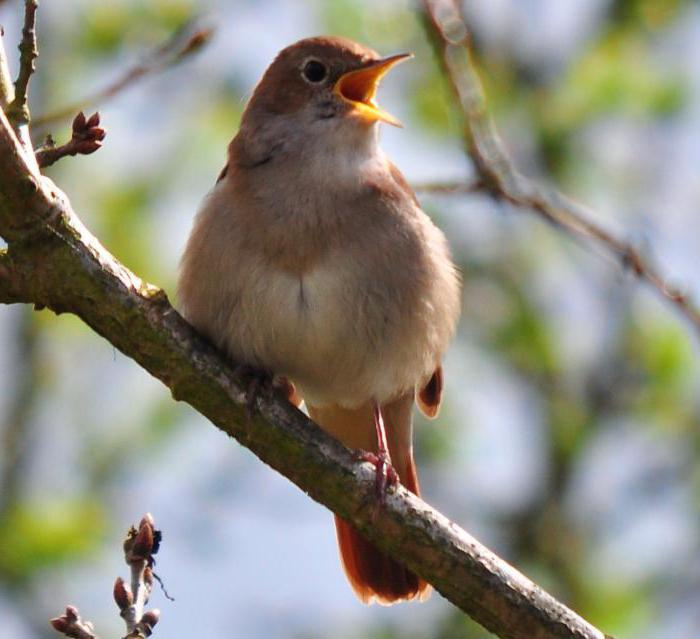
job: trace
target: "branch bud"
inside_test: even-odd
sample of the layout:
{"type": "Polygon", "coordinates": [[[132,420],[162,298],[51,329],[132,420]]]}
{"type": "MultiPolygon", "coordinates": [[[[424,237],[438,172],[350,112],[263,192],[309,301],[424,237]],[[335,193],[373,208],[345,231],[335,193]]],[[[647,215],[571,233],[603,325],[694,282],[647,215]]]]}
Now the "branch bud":
{"type": "Polygon", "coordinates": [[[142,617],[141,622],[145,625],[151,630],[158,622],[160,617],[160,611],[157,609],[153,609],[144,613],[142,617]]]}
{"type": "Polygon", "coordinates": [[[48,621],[54,629],[59,633],[64,634],[69,627],[69,623],[65,616],[60,616],[62,617],[53,618],[48,621]]]}
{"type": "Polygon", "coordinates": [[[113,593],[115,602],[121,611],[133,604],[133,594],[121,577],[117,577],[114,584],[113,593]]]}
{"type": "Polygon", "coordinates": [[[154,541],[153,527],[145,518],[141,522],[138,532],[134,540],[132,551],[134,558],[138,557],[144,559],[150,557],[154,541]]]}

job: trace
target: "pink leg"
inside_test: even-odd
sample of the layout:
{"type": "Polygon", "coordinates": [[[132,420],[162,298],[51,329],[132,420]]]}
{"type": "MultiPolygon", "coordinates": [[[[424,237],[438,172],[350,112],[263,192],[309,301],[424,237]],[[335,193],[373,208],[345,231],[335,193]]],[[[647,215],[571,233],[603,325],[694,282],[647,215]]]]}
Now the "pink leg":
{"type": "Polygon", "coordinates": [[[391,461],[383,418],[378,402],[373,401],[373,413],[377,439],[377,454],[366,451],[361,452],[360,457],[363,461],[367,461],[376,466],[376,486],[377,498],[382,505],[385,501],[387,485],[395,485],[400,481],[397,473],[393,467],[391,461]]]}

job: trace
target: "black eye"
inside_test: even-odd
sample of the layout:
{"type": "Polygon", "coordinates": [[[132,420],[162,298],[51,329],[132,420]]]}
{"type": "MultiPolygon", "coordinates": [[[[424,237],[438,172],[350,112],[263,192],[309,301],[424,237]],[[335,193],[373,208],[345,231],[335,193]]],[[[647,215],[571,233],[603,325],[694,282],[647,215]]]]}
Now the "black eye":
{"type": "Polygon", "coordinates": [[[310,82],[315,83],[321,82],[326,78],[328,71],[326,66],[322,63],[316,60],[309,60],[304,66],[302,72],[304,78],[310,82]]]}

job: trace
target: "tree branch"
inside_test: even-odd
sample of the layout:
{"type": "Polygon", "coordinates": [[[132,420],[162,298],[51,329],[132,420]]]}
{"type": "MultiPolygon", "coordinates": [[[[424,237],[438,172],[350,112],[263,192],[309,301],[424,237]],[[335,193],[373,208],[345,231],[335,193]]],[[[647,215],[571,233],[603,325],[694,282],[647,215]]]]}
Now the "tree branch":
{"type": "Polygon", "coordinates": [[[263,394],[255,397],[256,414],[248,421],[246,414],[248,380],[197,334],[171,306],[162,290],[144,282],[109,254],[79,221],[67,199],[51,181],[31,170],[6,118],[0,112],[0,234],[9,242],[9,251],[0,257],[4,275],[0,280],[0,300],[31,302],[60,312],[72,312],[168,386],[175,398],[187,402],[225,433],[229,434],[315,499],[349,521],[375,543],[432,584],[444,596],[498,636],[513,639],[604,639],[601,633],[405,488],[398,486],[387,495],[386,506],[377,510],[373,466],[356,461],[353,453],[322,430],[278,394],[263,394]]]}
{"type": "Polygon", "coordinates": [[[442,69],[461,108],[463,119],[463,135],[466,151],[473,163],[481,188],[497,199],[531,211],[571,237],[593,242],[675,307],[700,336],[700,310],[687,294],[675,286],[631,243],[621,239],[591,220],[581,207],[562,195],[553,191],[545,191],[519,174],[506,153],[486,109],[482,86],[472,58],[468,28],[454,0],[423,0],[423,23],[442,69]]]}

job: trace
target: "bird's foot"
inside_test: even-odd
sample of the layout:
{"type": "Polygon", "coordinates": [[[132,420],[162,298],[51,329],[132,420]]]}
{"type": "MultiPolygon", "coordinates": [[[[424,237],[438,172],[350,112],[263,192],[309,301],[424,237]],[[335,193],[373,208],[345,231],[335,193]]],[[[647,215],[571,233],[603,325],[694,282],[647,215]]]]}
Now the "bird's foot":
{"type": "Polygon", "coordinates": [[[388,487],[394,487],[400,483],[399,476],[391,463],[390,457],[387,451],[382,451],[375,453],[363,450],[360,450],[355,452],[358,461],[368,462],[375,467],[375,488],[377,501],[380,507],[384,506],[386,502],[386,495],[388,487]]]}
{"type": "Polygon", "coordinates": [[[289,402],[298,407],[301,405],[302,399],[293,383],[283,376],[276,376],[273,381],[273,387],[281,393],[289,402]]]}
{"type": "Polygon", "coordinates": [[[269,395],[273,389],[273,374],[266,370],[258,368],[245,364],[240,364],[235,367],[236,375],[243,377],[246,388],[246,409],[247,425],[251,424],[255,416],[258,398],[262,395],[269,395]]]}

